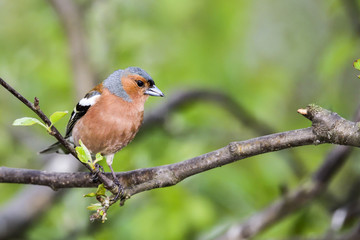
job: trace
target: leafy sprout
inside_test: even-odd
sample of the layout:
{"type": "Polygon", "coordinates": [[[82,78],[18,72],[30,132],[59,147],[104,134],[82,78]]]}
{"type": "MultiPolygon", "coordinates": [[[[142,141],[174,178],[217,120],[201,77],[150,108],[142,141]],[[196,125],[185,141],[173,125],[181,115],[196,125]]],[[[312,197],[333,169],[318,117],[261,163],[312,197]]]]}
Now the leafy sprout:
{"type": "Polygon", "coordinates": [[[13,125],[16,126],[30,126],[36,124],[37,124],[43,127],[49,132],[51,132],[51,127],[68,113],[68,111],[56,111],[58,112],[54,112],[50,117],[51,124],[49,127],[48,125],[43,123],[39,120],[35,118],[29,117],[25,117],[17,119],[13,122],[13,125]]]}

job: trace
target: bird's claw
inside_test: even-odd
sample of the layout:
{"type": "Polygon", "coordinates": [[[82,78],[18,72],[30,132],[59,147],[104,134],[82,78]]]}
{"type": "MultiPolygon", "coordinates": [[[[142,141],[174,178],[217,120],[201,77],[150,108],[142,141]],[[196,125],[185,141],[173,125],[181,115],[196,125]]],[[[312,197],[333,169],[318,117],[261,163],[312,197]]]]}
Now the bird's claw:
{"type": "Polygon", "coordinates": [[[99,180],[98,176],[99,172],[103,173],[105,172],[103,167],[100,165],[96,163],[95,165],[95,169],[91,174],[91,181],[94,183],[99,182],[99,180]]]}
{"type": "Polygon", "coordinates": [[[114,178],[114,183],[118,188],[118,190],[116,194],[112,200],[112,201],[116,202],[119,198],[121,199],[125,198],[124,189],[117,178],[114,178]]]}
{"type": "Polygon", "coordinates": [[[105,173],[103,166],[99,165],[101,164],[96,163],[95,165],[95,169],[103,173],[105,173]]]}

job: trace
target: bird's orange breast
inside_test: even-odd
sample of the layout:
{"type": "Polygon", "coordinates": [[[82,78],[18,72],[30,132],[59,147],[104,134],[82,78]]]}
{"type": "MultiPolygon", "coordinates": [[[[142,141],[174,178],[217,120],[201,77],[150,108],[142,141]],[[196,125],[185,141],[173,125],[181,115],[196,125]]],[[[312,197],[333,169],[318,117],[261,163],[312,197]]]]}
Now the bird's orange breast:
{"type": "Polygon", "coordinates": [[[94,105],[90,107],[88,111],[75,125],[72,133],[75,143],[78,144],[80,138],[92,154],[101,153],[104,155],[115,153],[124,147],[134,138],[140,127],[143,119],[144,106],[144,102],[136,101],[128,102],[112,94],[106,89],[104,89],[102,94],[98,101],[94,105]]]}

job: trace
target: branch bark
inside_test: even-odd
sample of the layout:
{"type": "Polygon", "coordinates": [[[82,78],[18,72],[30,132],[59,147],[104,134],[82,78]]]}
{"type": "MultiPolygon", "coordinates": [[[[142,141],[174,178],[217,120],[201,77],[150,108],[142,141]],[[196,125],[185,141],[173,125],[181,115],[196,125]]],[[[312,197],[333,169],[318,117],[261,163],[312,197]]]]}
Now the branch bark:
{"type": "MultiPolygon", "coordinates": [[[[268,152],[276,151],[287,148],[312,144],[316,141],[316,136],[310,127],[303,129],[274,134],[239,142],[233,142],[222,148],[178,163],[151,168],[146,168],[127,172],[117,173],[120,182],[126,190],[128,194],[133,195],[137,193],[155,188],[164,187],[174,185],[186,178],[193,175],[243,159],[260,154],[268,152]]],[[[53,189],[75,187],[94,187],[98,184],[90,182],[90,178],[88,173],[50,173],[41,171],[24,169],[16,169],[0,167],[0,182],[13,183],[26,183],[49,186],[53,189]]]]}
{"type": "MultiPolygon", "coordinates": [[[[298,187],[298,188],[272,203],[267,207],[241,223],[235,224],[217,239],[220,240],[246,239],[254,236],[265,229],[302,207],[318,196],[326,190],[327,186],[332,178],[346,161],[351,152],[352,148],[348,146],[336,146],[326,157],[323,163],[314,174],[311,181],[298,187]]],[[[355,121],[360,121],[360,107],[358,107],[355,117],[355,121]]],[[[353,123],[351,127],[357,128],[359,123],[353,123]]],[[[318,120],[312,125],[321,123],[318,120]]],[[[322,129],[319,125],[315,129],[322,129]]],[[[306,114],[307,110],[302,112],[306,114]]]]}
{"type": "MultiPolygon", "coordinates": [[[[117,173],[119,180],[129,195],[133,195],[138,193],[156,188],[171,186],[176,184],[184,179],[193,175],[243,159],[260,154],[276,151],[288,148],[307,145],[328,143],[339,144],[354,146],[360,146],[360,131],[357,123],[346,120],[334,113],[314,105],[311,105],[304,109],[299,112],[312,121],[312,127],[273,134],[239,142],[233,142],[222,148],[188,160],[173,164],[150,168],[140,169],[128,172],[117,173]]],[[[13,169],[2,167],[0,170],[0,182],[15,183],[29,183],[49,186],[55,189],[59,188],[78,187],[93,187],[97,185],[90,182],[88,173],[48,173],[40,171],[13,169]]],[[[319,180],[317,185],[316,183],[309,188],[305,188],[289,197],[280,201],[279,205],[284,205],[289,198],[305,199],[318,191],[322,187],[323,183],[319,180]],[[301,197],[298,194],[306,194],[301,197]]]]}

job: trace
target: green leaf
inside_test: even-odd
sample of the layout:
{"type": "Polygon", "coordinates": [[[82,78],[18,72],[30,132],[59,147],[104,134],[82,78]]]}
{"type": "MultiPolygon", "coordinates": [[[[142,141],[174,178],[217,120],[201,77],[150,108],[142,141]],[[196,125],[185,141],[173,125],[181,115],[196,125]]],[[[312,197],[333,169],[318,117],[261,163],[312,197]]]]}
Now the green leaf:
{"type": "Polygon", "coordinates": [[[14,126],[28,126],[36,124],[38,124],[42,126],[47,129],[47,127],[37,119],[35,118],[28,117],[24,117],[22,118],[16,119],[13,123],[14,126]]]}
{"type": "Polygon", "coordinates": [[[54,112],[50,117],[50,121],[53,123],[51,124],[54,124],[62,118],[69,112],[67,111],[58,111],[54,112]]]}
{"type": "Polygon", "coordinates": [[[354,61],[353,66],[355,69],[360,70],[360,59],[358,59],[354,61]]]}
{"type": "Polygon", "coordinates": [[[92,193],[94,192],[83,195],[83,197],[95,197],[96,195],[96,193],[92,193]]]}
{"type": "Polygon", "coordinates": [[[90,152],[80,139],[79,142],[79,143],[81,147],[84,151],[86,155],[86,157],[88,160],[92,160],[91,153],[90,152]]]}
{"type": "Polygon", "coordinates": [[[31,126],[29,125],[37,124],[41,123],[38,119],[29,117],[25,117],[17,119],[13,122],[14,127],[15,126],[31,126]]]}
{"type": "Polygon", "coordinates": [[[77,155],[81,162],[85,163],[89,163],[87,162],[92,159],[91,156],[90,152],[89,151],[86,147],[82,142],[80,139],[79,142],[80,146],[76,147],[75,149],[77,153],[77,155]]]}
{"type": "Polygon", "coordinates": [[[95,158],[94,164],[103,160],[105,158],[100,154],[102,153],[97,153],[96,156],[96,160],[95,158]]]}
{"type": "Polygon", "coordinates": [[[86,163],[88,162],[88,160],[86,156],[86,154],[83,148],[78,146],[78,147],[75,148],[78,157],[81,162],[86,163]]]}
{"type": "Polygon", "coordinates": [[[97,189],[96,194],[96,196],[105,196],[106,190],[104,186],[104,184],[100,184],[97,189]]]}
{"type": "Polygon", "coordinates": [[[100,203],[94,203],[96,204],[92,204],[86,208],[89,210],[94,211],[95,211],[103,207],[101,205],[100,203]]]}

